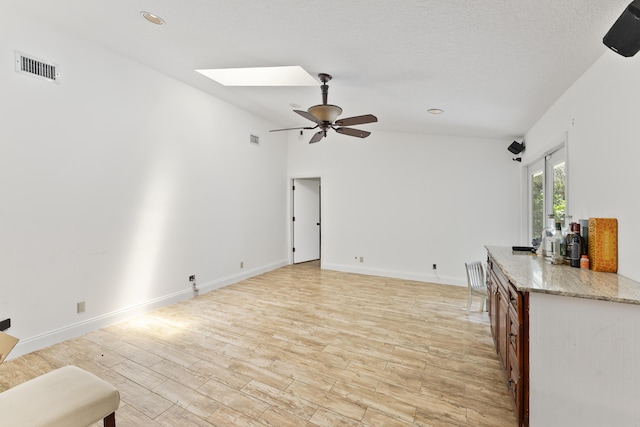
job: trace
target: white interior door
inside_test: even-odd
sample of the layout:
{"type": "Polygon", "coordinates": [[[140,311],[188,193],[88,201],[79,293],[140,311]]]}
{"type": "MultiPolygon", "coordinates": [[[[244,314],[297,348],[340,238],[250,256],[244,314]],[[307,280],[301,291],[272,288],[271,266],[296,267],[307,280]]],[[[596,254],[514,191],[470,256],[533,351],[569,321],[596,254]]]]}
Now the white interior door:
{"type": "Polygon", "coordinates": [[[312,179],[293,179],[293,186],[293,263],[300,263],[320,259],[320,178],[312,179]]]}

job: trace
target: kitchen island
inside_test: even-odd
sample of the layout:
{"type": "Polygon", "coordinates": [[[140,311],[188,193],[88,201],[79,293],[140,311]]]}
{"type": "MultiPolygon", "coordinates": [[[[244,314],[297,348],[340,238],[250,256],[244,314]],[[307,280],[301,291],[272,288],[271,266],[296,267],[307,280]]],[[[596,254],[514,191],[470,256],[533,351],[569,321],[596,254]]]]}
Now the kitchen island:
{"type": "Polygon", "coordinates": [[[487,278],[489,289],[489,312],[495,345],[506,374],[505,378],[512,397],[520,425],[538,427],[569,426],[640,426],[640,284],[616,274],[596,272],[563,265],[552,265],[534,254],[515,253],[508,247],[487,246],[488,255],[487,278]]]}

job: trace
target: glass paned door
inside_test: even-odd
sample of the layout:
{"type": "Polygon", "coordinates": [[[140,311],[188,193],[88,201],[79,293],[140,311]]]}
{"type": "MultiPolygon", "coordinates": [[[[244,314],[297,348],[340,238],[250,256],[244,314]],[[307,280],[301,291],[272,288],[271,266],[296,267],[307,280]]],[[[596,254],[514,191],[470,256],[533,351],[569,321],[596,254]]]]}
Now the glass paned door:
{"type": "Polygon", "coordinates": [[[542,231],[545,225],[544,202],[544,188],[545,186],[544,159],[528,166],[528,170],[529,216],[529,240],[532,245],[536,245],[535,239],[540,239],[542,231]]]}
{"type": "Polygon", "coordinates": [[[560,221],[564,225],[566,216],[567,185],[566,172],[566,155],[563,145],[537,162],[530,164],[527,169],[528,177],[528,208],[529,240],[533,246],[537,243],[534,239],[540,239],[542,231],[546,225],[545,221],[548,215],[552,213],[556,221],[560,221]]]}

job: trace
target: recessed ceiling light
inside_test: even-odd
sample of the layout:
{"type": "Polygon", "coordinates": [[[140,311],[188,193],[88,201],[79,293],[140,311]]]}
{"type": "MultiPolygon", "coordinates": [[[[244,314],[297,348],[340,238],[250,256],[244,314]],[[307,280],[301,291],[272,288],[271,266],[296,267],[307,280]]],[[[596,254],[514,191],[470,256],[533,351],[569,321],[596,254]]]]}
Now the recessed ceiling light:
{"type": "Polygon", "coordinates": [[[444,113],[444,110],[437,108],[431,108],[433,109],[428,109],[427,112],[431,114],[438,115],[444,113]]]}
{"type": "Polygon", "coordinates": [[[162,25],[166,22],[163,19],[156,15],[152,13],[143,11],[141,14],[146,20],[154,24],[158,25],[162,25]]]}
{"type": "Polygon", "coordinates": [[[199,73],[225,86],[316,86],[319,82],[300,66],[282,66],[278,67],[229,68],[223,69],[200,69],[194,70],[199,73]]]}
{"type": "Polygon", "coordinates": [[[290,103],[289,105],[293,108],[301,108],[301,105],[296,103],[290,103]]]}

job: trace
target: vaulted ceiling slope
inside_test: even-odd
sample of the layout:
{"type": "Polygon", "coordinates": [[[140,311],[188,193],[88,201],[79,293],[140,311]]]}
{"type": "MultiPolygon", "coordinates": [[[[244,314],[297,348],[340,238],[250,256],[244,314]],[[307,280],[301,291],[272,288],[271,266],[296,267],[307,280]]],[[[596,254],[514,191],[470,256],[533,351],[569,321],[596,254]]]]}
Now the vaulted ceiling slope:
{"type": "Polygon", "coordinates": [[[367,129],[514,139],[523,135],[570,85],[608,50],[601,39],[631,0],[446,0],[268,0],[54,0],[8,0],[16,6],[166,74],[274,122],[279,127],[307,125],[301,117],[291,112],[291,102],[306,108],[320,101],[319,87],[224,87],[193,71],[197,69],[264,66],[300,65],[315,76],[322,71],[333,75],[329,102],[343,107],[345,117],[373,112],[380,120],[367,129]],[[144,9],[165,19],[163,27],[147,23],[140,14],[144,9]],[[428,108],[443,108],[444,115],[428,115],[428,108]]]}

